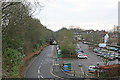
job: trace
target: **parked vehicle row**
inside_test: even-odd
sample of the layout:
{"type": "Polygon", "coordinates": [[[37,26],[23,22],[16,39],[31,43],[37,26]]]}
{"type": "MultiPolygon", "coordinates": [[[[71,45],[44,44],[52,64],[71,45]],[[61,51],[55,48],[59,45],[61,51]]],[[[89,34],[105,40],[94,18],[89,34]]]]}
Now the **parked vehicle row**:
{"type": "Polygon", "coordinates": [[[114,51],[120,53],[120,50],[118,48],[107,46],[106,49],[109,50],[114,51]]]}
{"type": "Polygon", "coordinates": [[[78,48],[76,50],[76,54],[77,58],[82,59],[87,59],[88,58],[86,54],[84,52],[78,44],[76,48],[78,48]]]}
{"type": "Polygon", "coordinates": [[[99,48],[95,48],[93,51],[97,54],[97,56],[103,57],[104,58],[110,60],[120,59],[120,54],[116,52],[103,49],[99,48]]]}

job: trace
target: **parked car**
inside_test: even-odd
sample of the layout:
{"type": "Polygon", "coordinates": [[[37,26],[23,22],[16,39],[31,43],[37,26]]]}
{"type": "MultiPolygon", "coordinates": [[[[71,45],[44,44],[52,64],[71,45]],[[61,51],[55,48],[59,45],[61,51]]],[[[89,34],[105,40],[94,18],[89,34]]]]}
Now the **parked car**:
{"type": "Polygon", "coordinates": [[[85,41],[81,43],[87,44],[89,43],[85,41]]]}
{"type": "Polygon", "coordinates": [[[117,52],[115,55],[116,60],[117,59],[118,59],[119,54],[117,52]]]}
{"type": "Polygon", "coordinates": [[[78,54],[77,57],[80,59],[87,59],[88,57],[82,54],[78,54]]]}
{"type": "Polygon", "coordinates": [[[100,53],[100,57],[104,57],[105,54],[106,56],[106,53],[102,53],[101,55],[100,53]]]}
{"type": "Polygon", "coordinates": [[[120,50],[118,50],[118,53],[120,53],[120,50]]]}
{"type": "Polygon", "coordinates": [[[77,52],[79,53],[80,52],[84,53],[85,52],[81,49],[80,48],[77,52]]]}
{"type": "Polygon", "coordinates": [[[97,54],[97,56],[100,56],[102,53],[102,51],[99,51],[97,54]]]}
{"type": "Polygon", "coordinates": [[[104,58],[107,59],[109,58],[109,53],[108,53],[104,55],[104,58]]]}
{"type": "Polygon", "coordinates": [[[89,72],[93,72],[91,73],[95,72],[95,66],[91,65],[90,64],[88,71],[89,72]]]}
{"type": "Polygon", "coordinates": [[[118,60],[120,60],[120,53],[118,56],[118,60]]]}
{"type": "Polygon", "coordinates": [[[102,50],[102,53],[100,55],[101,57],[105,57],[103,56],[105,55],[109,52],[106,50],[102,50]]]}
{"type": "Polygon", "coordinates": [[[95,48],[93,51],[96,53],[97,53],[102,49],[99,48],[95,48]]]}
{"type": "Polygon", "coordinates": [[[115,47],[109,47],[109,51],[110,50],[114,51],[115,49],[115,47]]]}
{"type": "Polygon", "coordinates": [[[117,48],[114,49],[117,53],[119,49],[117,48]]]}
{"type": "Polygon", "coordinates": [[[116,60],[115,55],[109,55],[111,56],[107,59],[110,60],[115,60],[115,58],[116,60]]]}
{"type": "Polygon", "coordinates": [[[85,58],[88,58],[86,54],[83,54],[85,58]]]}

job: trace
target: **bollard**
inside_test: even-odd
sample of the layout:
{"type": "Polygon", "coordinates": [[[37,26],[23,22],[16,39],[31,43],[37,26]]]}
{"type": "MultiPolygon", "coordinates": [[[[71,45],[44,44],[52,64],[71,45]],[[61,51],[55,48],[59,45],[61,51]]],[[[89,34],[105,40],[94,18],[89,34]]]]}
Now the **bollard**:
{"type": "Polygon", "coordinates": [[[74,71],[74,77],[75,75],[75,69],[74,71]]]}

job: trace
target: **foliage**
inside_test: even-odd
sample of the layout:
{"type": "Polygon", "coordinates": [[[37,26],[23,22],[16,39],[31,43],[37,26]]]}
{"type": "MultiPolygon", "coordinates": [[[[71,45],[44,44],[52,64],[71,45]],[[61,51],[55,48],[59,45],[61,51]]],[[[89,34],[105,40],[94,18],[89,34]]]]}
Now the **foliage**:
{"type": "Polygon", "coordinates": [[[11,70],[11,74],[10,75],[14,78],[19,78],[20,77],[19,74],[19,70],[18,66],[13,66],[11,70]]]}
{"type": "Polygon", "coordinates": [[[72,31],[65,28],[62,29],[57,32],[56,31],[57,37],[57,39],[59,43],[60,47],[61,50],[63,55],[65,54],[69,54],[74,53],[75,47],[75,42],[73,36],[74,38],[74,35],[72,31]]]}
{"type": "MultiPolygon", "coordinates": [[[[3,59],[8,60],[9,60],[8,62],[11,68],[8,69],[11,70],[11,77],[19,76],[18,67],[20,67],[22,56],[23,54],[28,55],[34,51],[38,50],[40,47],[48,43],[49,39],[54,36],[54,32],[48,29],[44,26],[41,24],[40,20],[37,19],[32,17],[31,12],[30,6],[26,3],[18,2],[3,2],[2,7],[2,43],[3,59]]],[[[5,66],[9,65],[7,63],[3,62],[3,65],[5,66]]],[[[5,69],[4,67],[3,69],[5,69]]]]}
{"type": "Polygon", "coordinates": [[[10,59],[11,63],[14,65],[12,66],[19,64],[21,60],[22,55],[21,54],[21,53],[14,49],[8,48],[6,54],[7,54],[7,58],[10,59]]]}

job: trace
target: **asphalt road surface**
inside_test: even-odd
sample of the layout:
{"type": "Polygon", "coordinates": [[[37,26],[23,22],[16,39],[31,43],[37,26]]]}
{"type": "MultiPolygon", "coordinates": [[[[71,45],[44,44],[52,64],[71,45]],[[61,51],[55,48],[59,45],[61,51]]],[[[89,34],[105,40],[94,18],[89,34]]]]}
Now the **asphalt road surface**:
{"type": "Polygon", "coordinates": [[[37,56],[34,60],[27,68],[25,72],[25,78],[54,78],[56,77],[52,75],[50,69],[51,71],[51,67],[53,63],[53,54],[55,50],[54,51],[55,47],[54,45],[51,45],[47,47],[43,49],[44,50],[40,53],[41,54],[37,56]]]}
{"type": "Polygon", "coordinates": [[[91,76],[92,74],[91,75],[88,71],[89,66],[92,65],[97,65],[98,62],[100,65],[104,65],[104,63],[102,59],[100,57],[96,56],[96,54],[88,49],[89,48],[88,45],[81,43],[78,44],[82,47],[81,48],[85,53],[86,55],[87,53],[88,59],[80,59],[80,63],[84,66],[82,67],[84,72],[85,72],[87,76],[91,76]]]}

